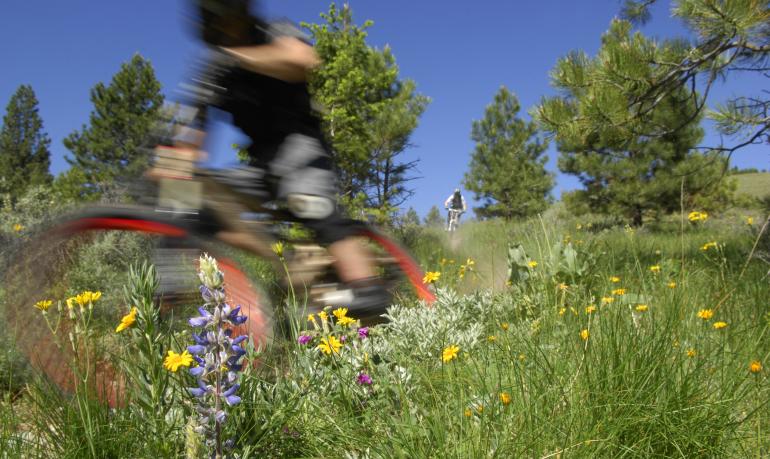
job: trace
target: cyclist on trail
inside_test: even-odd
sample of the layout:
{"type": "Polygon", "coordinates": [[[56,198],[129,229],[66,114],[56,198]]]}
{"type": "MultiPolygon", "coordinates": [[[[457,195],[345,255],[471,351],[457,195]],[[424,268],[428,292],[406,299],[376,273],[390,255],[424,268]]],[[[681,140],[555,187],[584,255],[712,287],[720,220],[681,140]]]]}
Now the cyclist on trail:
{"type": "Polygon", "coordinates": [[[449,229],[451,221],[453,212],[457,214],[456,224],[459,224],[459,220],[461,215],[466,212],[467,208],[466,202],[464,198],[461,193],[459,188],[455,188],[454,192],[448,197],[444,204],[446,210],[448,210],[447,221],[447,226],[449,229]]]}
{"type": "Polygon", "coordinates": [[[208,108],[213,107],[229,114],[233,124],[247,135],[251,142],[247,149],[251,167],[238,168],[232,176],[233,180],[249,181],[254,188],[285,205],[296,220],[313,230],[319,243],[326,246],[335,263],[335,269],[346,287],[348,297],[341,306],[349,307],[352,316],[372,317],[383,313],[391,297],[376,273],[369,253],[355,236],[354,221],[342,217],[337,208],[336,175],[333,171],[330,147],[324,139],[320,120],[313,110],[307,82],[308,73],[320,64],[320,59],[301,31],[288,24],[270,24],[253,13],[251,0],[193,0],[200,38],[208,45],[208,55],[191,82],[185,86],[186,102],[194,108],[195,118],[175,135],[175,146],[194,150],[198,155],[204,143],[208,108]]]}

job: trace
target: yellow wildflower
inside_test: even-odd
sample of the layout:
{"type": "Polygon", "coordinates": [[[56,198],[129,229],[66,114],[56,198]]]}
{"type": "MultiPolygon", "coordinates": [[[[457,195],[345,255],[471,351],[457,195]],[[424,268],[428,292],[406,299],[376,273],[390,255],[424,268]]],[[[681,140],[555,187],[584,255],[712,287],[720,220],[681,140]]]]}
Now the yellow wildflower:
{"type": "Polygon", "coordinates": [[[675,281],[671,281],[667,283],[667,287],[671,289],[673,289],[677,287],[677,283],[675,281]]]}
{"type": "Polygon", "coordinates": [[[527,265],[528,267],[533,269],[537,267],[538,266],[538,262],[534,260],[532,260],[527,263],[527,265]]]}
{"type": "Polygon", "coordinates": [[[34,307],[40,310],[41,312],[46,313],[52,304],[52,300],[42,300],[35,303],[34,307]]]}
{"type": "Polygon", "coordinates": [[[509,324],[506,322],[502,323],[500,324],[502,325],[500,325],[503,330],[506,331],[509,329],[509,324]]]}
{"type": "MultiPolygon", "coordinates": [[[[102,294],[100,291],[95,292],[89,291],[85,291],[74,297],[74,301],[79,305],[81,309],[93,304],[95,301],[99,300],[102,294]]],[[[68,307],[72,308],[71,307],[68,299],[68,307]]]]}
{"type": "Polygon", "coordinates": [[[344,317],[346,317],[348,310],[347,308],[340,308],[342,307],[338,308],[333,311],[333,315],[336,317],[338,321],[344,317]]]}
{"type": "Polygon", "coordinates": [[[489,335],[487,339],[488,339],[489,342],[495,342],[496,340],[496,336],[492,335],[489,335]]]}
{"type": "Polygon", "coordinates": [[[589,338],[589,334],[590,334],[588,329],[582,329],[579,334],[581,339],[585,341],[589,338]]]}
{"type": "Polygon", "coordinates": [[[610,278],[609,276],[609,281],[613,283],[619,283],[621,280],[622,279],[618,276],[611,276],[610,278]]]}
{"type": "Polygon", "coordinates": [[[753,225],[754,223],[754,218],[749,216],[750,217],[746,217],[746,224],[749,225],[753,225]]]}
{"type": "Polygon", "coordinates": [[[592,305],[590,305],[585,308],[585,312],[586,314],[590,314],[596,311],[597,310],[596,306],[592,305]]]}
{"type": "Polygon", "coordinates": [[[473,259],[469,258],[467,258],[465,266],[469,268],[469,269],[473,266],[475,265],[475,261],[473,259]]]}
{"type": "Polygon", "coordinates": [[[180,366],[185,366],[189,367],[193,363],[193,358],[191,354],[186,350],[182,353],[178,354],[173,351],[169,350],[167,356],[164,360],[164,367],[168,370],[172,372],[176,372],[180,366]]]}
{"type": "Polygon", "coordinates": [[[24,228],[24,226],[18,223],[13,225],[13,231],[19,233],[17,232],[21,232],[24,228]]]}
{"type": "Polygon", "coordinates": [[[455,345],[450,345],[443,350],[442,355],[442,362],[447,363],[456,358],[460,350],[459,346],[455,345]]]}
{"type": "Polygon", "coordinates": [[[601,299],[601,303],[604,304],[609,304],[613,302],[614,302],[615,299],[612,297],[602,297],[601,299]]]}
{"type": "Polygon", "coordinates": [[[308,314],[307,319],[310,322],[314,323],[316,322],[315,315],[311,313],[312,314],[308,314]]]}
{"type": "Polygon", "coordinates": [[[719,246],[718,245],[716,241],[712,241],[705,244],[700,248],[702,251],[706,251],[710,249],[711,248],[716,248],[719,246]]]}
{"type": "Polygon", "coordinates": [[[648,309],[648,305],[644,304],[638,304],[635,308],[636,311],[641,312],[646,312],[648,309]]]}
{"type": "Polygon", "coordinates": [[[624,288],[617,288],[619,289],[615,289],[610,292],[614,295],[618,295],[618,296],[627,294],[626,293],[626,289],[624,288]]]}
{"type": "Polygon", "coordinates": [[[499,395],[500,400],[502,404],[508,406],[506,405],[510,404],[512,399],[510,395],[506,392],[501,392],[499,395]]]}
{"type": "Polygon", "coordinates": [[[715,312],[711,309],[702,309],[698,311],[696,315],[700,318],[704,320],[708,320],[712,318],[715,312]]]}
{"type": "Polygon", "coordinates": [[[271,243],[271,247],[272,251],[280,258],[283,258],[284,250],[284,245],[282,241],[279,241],[272,244],[271,243]]]}
{"type": "Polygon", "coordinates": [[[317,315],[322,321],[326,322],[328,319],[328,314],[324,311],[320,311],[317,315]]]}
{"type": "Polygon", "coordinates": [[[559,315],[562,316],[565,314],[566,310],[566,309],[567,308],[563,307],[559,309],[558,312],[559,315]]]}
{"type": "Polygon", "coordinates": [[[68,309],[71,310],[73,309],[75,304],[76,298],[74,297],[69,297],[71,298],[67,298],[66,303],[68,309]]]}
{"type": "Polygon", "coordinates": [[[439,272],[434,272],[428,271],[423,278],[423,283],[426,284],[431,284],[439,280],[441,273],[439,272]]]}
{"type": "Polygon", "coordinates": [[[464,411],[464,416],[469,418],[472,417],[473,414],[471,409],[470,408],[466,408],[464,411]]]}
{"type": "Polygon", "coordinates": [[[568,290],[568,285],[564,283],[559,283],[557,286],[557,287],[560,291],[564,291],[568,290]]]}
{"type": "Polygon", "coordinates": [[[654,265],[649,267],[649,270],[654,273],[658,273],[662,270],[661,269],[660,265],[654,265]]]}
{"type": "Polygon", "coordinates": [[[321,344],[318,345],[317,348],[327,355],[331,355],[333,353],[338,354],[342,344],[336,337],[332,335],[321,339],[321,344]]]}
{"type": "Polygon", "coordinates": [[[718,330],[724,328],[728,326],[727,322],[719,321],[713,324],[713,328],[718,330]]]}
{"type": "Polygon", "coordinates": [[[752,373],[758,373],[763,370],[762,369],[762,365],[760,361],[756,360],[750,363],[749,367],[749,371],[752,373]]]}
{"type": "Polygon", "coordinates": [[[686,353],[687,357],[692,358],[696,356],[697,354],[696,350],[692,348],[691,348],[686,351],[686,353]]]}
{"type": "Polygon", "coordinates": [[[356,320],[352,318],[347,316],[340,317],[342,318],[337,319],[337,323],[342,326],[347,326],[356,322],[356,320]]]}
{"type": "Polygon", "coordinates": [[[121,323],[117,327],[115,331],[118,333],[130,327],[135,323],[136,319],[137,309],[136,307],[132,307],[129,313],[121,318],[121,323]]]}
{"type": "Polygon", "coordinates": [[[692,222],[703,221],[707,220],[708,216],[709,215],[705,212],[695,211],[688,213],[688,220],[692,222]]]}

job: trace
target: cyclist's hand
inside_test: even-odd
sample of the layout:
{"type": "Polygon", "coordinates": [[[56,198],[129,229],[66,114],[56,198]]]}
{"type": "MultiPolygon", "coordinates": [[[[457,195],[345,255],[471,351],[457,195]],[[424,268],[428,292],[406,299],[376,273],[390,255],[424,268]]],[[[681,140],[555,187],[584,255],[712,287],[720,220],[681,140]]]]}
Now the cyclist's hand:
{"type": "Polygon", "coordinates": [[[186,144],[181,144],[172,147],[166,146],[159,146],[154,149],[154,165],[144,173],[145,177],[154,180],[162,178],[191,178],[196,163],[203,161],[207,158],[207,153],[199,148],[186,144]]]}

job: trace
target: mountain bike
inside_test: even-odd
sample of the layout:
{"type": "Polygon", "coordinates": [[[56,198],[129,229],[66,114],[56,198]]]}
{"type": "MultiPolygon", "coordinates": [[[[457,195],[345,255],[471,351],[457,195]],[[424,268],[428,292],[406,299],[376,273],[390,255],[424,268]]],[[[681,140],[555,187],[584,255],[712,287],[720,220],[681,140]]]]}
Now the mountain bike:
{"type": "MultiPolygon", "coordinates": [[[[217,258],[224,277],[229,304],[240,305],[248,319],[240,332],[249,334],[256,347],[271,338],[276,324],[274,311],[264,287],[247,265],[255,260],[272,267],[282,288],[291,290],[307,313],[317,311],[326,306],[328,298],[342,292],[342,285],[331,268],[332,258],[310,238],[288,236],[287,226],[296,220],[277,203],[271,201],[263,185],[264,173],[261,169],[245,167],[219,171],[199,169],[192,158],[172,148],[157,148],[152,178],[139,180],[131,186],[131,195],[136,196],[137,203],[94,206],[72,212],[47,225],[14,250],[5,272],[3,297],[8,328],[16,331],[17,345],[35,367],[63,389],[71,388],[71,376],[62,363],[67,352],[54,346],[51,334],[41,323],[40,312],[32,306],[41,299],[71,297],[71,267],[82,261],[93,244],[114,245],[114,257],[119,258],[131,247],[146,247],[157,270],[159,281],[156,297],[166,315],[179,314],[179,305],[199,305],[196,270],[199,255],[207,253],[217,258]]],[[[358,236],[371,246],[382,278],[392,288],[409,284],[420,300],[430,303],[436,298],[422,280],[423,272],[407,252],[382,232],[365,222],[351,221],[358,236]]],[[[105,362],[95,379],[98,385],[115,384],[114,370],[105,362]]],[[[114,403],[116,389],[103,388],[110,402],[114,403]]],[[[113,294],[113,306],[118,301],[113,294]]]]}
{"type": "Polygon", "coordinates": [[[447,232],[454,232],[458,229],[460,217],[463,212],[460,210],[452,209],[448,209],[447,224],[447,232]]]}

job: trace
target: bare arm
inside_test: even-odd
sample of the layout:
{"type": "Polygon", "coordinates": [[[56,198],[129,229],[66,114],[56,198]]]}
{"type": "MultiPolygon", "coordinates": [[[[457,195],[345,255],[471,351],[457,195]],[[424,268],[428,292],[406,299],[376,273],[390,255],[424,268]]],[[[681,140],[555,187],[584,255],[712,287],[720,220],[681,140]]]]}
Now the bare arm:
{"type": "Polygon", "coordinates": [[[222,48],[225,52],[238,59],[242,66],[254,72],[289,82],[299,82],[306,81],[308,72],[320,64],[320,60],[313,47],[294,37],[278,37],[268,44],[251,46],[222,48]]]}

